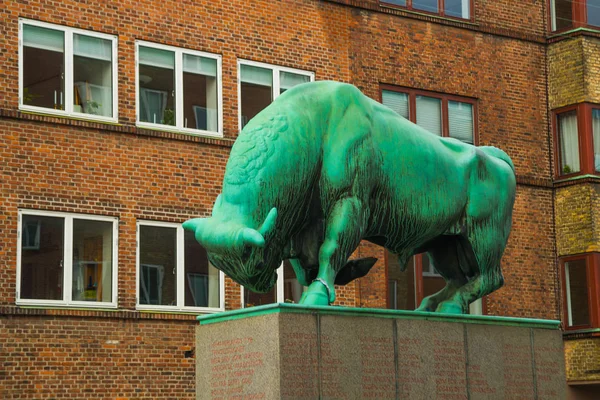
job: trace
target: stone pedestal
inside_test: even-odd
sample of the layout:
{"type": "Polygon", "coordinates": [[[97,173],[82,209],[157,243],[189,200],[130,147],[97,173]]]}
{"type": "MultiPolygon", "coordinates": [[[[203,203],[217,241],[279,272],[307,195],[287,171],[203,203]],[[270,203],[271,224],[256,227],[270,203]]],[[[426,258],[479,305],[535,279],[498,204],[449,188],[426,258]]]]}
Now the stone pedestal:
{"type": "Polygon", "coordinates": [[[480,316],[458,316],[429,313],[333,307],[319,307],[290,304],[275,304],[200,317],[196,337],[196,399],[437,399],[441,400],[468,399],[566,399],[566,385],[562,336],[557,321],[550,321],[480,316]]]}

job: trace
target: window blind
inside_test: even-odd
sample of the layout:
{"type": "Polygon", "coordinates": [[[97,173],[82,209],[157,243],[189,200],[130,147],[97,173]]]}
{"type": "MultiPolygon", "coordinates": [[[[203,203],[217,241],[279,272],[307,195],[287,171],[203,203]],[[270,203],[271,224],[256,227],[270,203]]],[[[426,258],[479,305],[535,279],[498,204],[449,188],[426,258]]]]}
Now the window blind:
{"type": "Polygon", "coordinates": [[[405,118],[409,119],[409,98],[408,94],[391,91],[383,90],[382,93],[382,103],[397,113],[405,118]]]}
{"type": "Polygon", "coordinates": [[[107,61],[111,61],[112,57],[112,44],[110,40],[103,39],[84,35],[74,34],[73,39],[73,51],[74,55],[95,59],[107,61]]]}
{"type": "Polygon", "coordinates": [[[280,73],[280,86],[281,90],[286,90],[300,84],[305,83],[310,81],[310,76],[303,75],[282,71],[280,73]]]}
{"type": "Polygon", "coordinates": [[[473,109],[472,104],[455,101],[448,101],[449,136],[460,140],[464,142],[473,144],[473,109]]]}
{"type": "Polygon", "coordinates": [[[272,87],[273,83],[273,74],[272,70],[248,65],[241,65],[241,81],[247,83],[259,85],[272,87]]]}
{"type": "Polygon", "coordinates": [[[64,52],[64,32],[52,29],[29,25],[23,25],[23,45],[26,47],[30,47],[59,52],[64,52]]]}
{"type": "Polygon", "coordinates": [[[442,136],[441,109],[441,101],[440,99],[424,96],[416,96],[416,124],[436,135],[442,136]]]}
{"type": "Polygon", "coordinates": [[[163,68],[168,69],[174,69],[175,61],[175,57],[174,52],[171,51],[158,49],[149,47],[139,46],[139,63],[145,65],[163,68]]]}
{"type": "Polygon", "coordinates": [[[217,62],[215,59],[211,59],[187,54],[183,54],[183,71],[188,73],[192,73],[207,76],[216,77],[217,73],[217,62]]]}

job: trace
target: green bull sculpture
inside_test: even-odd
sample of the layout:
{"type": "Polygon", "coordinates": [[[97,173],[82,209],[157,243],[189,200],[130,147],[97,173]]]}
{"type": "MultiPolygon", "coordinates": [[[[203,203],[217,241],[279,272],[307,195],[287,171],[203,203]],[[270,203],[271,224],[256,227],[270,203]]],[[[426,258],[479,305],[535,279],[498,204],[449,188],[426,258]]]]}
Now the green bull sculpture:
{"type": "Polygon", "coordinates": [[[418,310],[465,314],[470,303],[504,285],[500,262],[510,231],[516,183],[513,164],[505,152],[492,147],[477,147],[452,139],[435,136],[361,93],[356,87],[344,83],[319,81],[300,85],[284,93],[246,125],[233,146],[225,173],[222,193],[215,202],[211,217],[193,219],[184,223],[184,228],[195,232],[195,237],[206,249],[213,265],[247,288],[262,293],[269,291],[276,282],[276,271],[284,258],[289,260],[301,285],[308,286],[301,300],[303,304],[328,305],[335,300],[334,284],[342,285],[366,274],[377,260],[372,258],[347,261],[362,239],[383,246],[398,257],[400,265],[405,266],[412,255],[427,252],[436,269],[446,282],[445,289],[424,299],[418,310]]]}

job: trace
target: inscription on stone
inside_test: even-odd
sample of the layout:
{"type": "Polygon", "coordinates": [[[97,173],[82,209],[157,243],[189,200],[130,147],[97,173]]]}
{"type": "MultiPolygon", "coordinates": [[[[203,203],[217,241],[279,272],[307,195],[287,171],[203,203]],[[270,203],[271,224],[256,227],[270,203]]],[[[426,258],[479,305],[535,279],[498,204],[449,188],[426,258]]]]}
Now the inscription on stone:
{"type": "Polygon", "coordinates": [[[444,339],[441,334],[433,341],[434,349],[434,369],[436,372],[435,391],[437,399],[444,400],[467,400],[467,396],[465,390],[466,386],[464,341],[460,340],[444,339]]]}
{"type": "Polygon", "coordinates": [[[362,398],[391,399],[396,397],[395,379],[394,346],[392,337],[379,337],[359,335],[362,383],[361,381],[362,398]]]}
{"type": "Polygon", "coordinates": [[[398,358],[398,372],[399,394],[400,398],[415,398],[417,393],[422,390],[426,382],[426,371],[421,357],[424,341],[423,339],[414,337],[400,337],[401,333],[399,331],[397,344],[398,358]]]}
{"type": "Polygon", "coordinates": [[[266,395],[264,391],[254,391],[250,390],[256,373],[264,364],[264,354],[259,351],[252,351],[251,346],[254,340],[251,336],[233,339],[219,340],[212,341],[210,355],[210,390],[212,399],[265,399],[266,395]]]}
{"type": "Polygon", "coordinates": [[[528,344],[523,344],[503,343],[502,348],[502,359],[504,367],[503,379],[504,385],[504,391],[505,397],[517,400],[528,400],[533,397],[532,374],[533,374],[531,362],[531,346],[528,344]]]}
{"type": "Polygon", "coordinates": [[[351,398],[342,386],[343,376],[348,376],[351,371],[346,360],[342,359],[340,352],[333,349],[333,338],[329,335],[321,334],[321,371],[322,393],[323,397],[327,399],[349,399],[351,398]]]}
{"type": "Polygon", "coordinates": [[[280,334],[280,349],[282,376],[281,394],[283,398],[318,398],[318,361],[316,355],[316,349],[317,337],[316,333],[297,333],[291,332],[280,334]]]}

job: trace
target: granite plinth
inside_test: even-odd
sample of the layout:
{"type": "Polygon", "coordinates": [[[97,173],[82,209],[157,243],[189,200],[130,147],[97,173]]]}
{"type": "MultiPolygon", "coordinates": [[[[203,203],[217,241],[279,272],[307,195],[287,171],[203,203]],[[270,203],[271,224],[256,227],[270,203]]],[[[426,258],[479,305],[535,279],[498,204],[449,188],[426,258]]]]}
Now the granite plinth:
{"type": "Polygon", "coordinates": [[[308,306],[289,304],[274,304],[200,317],[196,335],[196,399],[428,399],[454,400],[463,399],[566,399],[566,384],[562,338],[558,321],[477,316],[447,315],[432,313],[308,306]]]}

